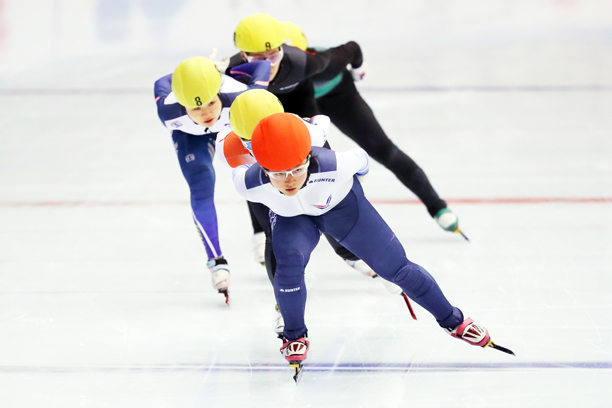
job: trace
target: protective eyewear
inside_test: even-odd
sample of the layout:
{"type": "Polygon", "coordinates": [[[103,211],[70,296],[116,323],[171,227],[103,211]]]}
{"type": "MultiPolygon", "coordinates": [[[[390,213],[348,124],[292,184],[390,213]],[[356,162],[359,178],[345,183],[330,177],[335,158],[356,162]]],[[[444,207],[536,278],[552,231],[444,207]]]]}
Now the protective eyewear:
{"type": "Polygon", "coordinates": [[[243,146],[250,152],[252,152],[252,149],[251,140],[242,138],[243,137],[239,137],[240,140],[243,146]]]}
{"type": "Polygon", "coordinates": [[[309,156],[306,163],[294,168],[295,169],[284,171],[278,171],[272,172],[264,169],[266,175],[270,176],[269,177],[277,180],[282,179],[286,179],[290,175],[294,177],[298,177],[306,173],[309,165],[310,160],[310,156],[309,156]]]}
{"type": "Polygon", "coordinates": [[[246,53],[244,53],[245,57],[246,58],[248,62],[268,60],[272,66],[274,66],[278,64],[282,59],[284,54],[283,51],[282,47],[280,47],[278,52],[268,55],[255,55],[251,56],[246,53]]]}

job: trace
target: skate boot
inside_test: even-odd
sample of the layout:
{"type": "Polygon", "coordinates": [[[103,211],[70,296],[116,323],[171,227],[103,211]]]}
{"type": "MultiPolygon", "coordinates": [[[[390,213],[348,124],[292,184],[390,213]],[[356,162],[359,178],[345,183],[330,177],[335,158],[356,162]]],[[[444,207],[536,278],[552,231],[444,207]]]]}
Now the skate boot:
{"type": "Polygon", "coordinates": [[[229,292],[228,288],[230,279],[230,274],[229,267],[227,262],[223,256],[211,259],[208,260],[207,265],[211,273],[212,282],[213,288],[217,290],[225,296],[226,300],[226,304],[229,304],[229,292]]]}
{"type": "Polygon", "coordinates": [[[469,241],[466,235],[459,229],[458,224],[458,218],[449,208],[444,208],[439,211],[435,216],[437,222],[443,229],[447,231],[461,234],[465,239],[469,241]]]}
{"type": "Polygon", "coordinates": [[[485,347],[490,340],[490,336],[487,330],[483,327],[476,324],[471,318],[466,318],[460,325],[453,329],[447,328],[448,333],[453,337],[463,340],[471,345],[485,347]]]}
{"type": "Polygon", "coordinates": [[[491,347],[509,354],[515,355],[512,351],[503,347],[497,345],[491,341],[490,336],[486,328],[477,324],[470,318],[466,318],[460,325],[453,329],[447,328],[445,329],[451,336],[462,340],[472,345],[479,346],[484,348],[491,347]]]}
{"type": "Polygon", "coordinates": [[[266,238],[264,232],[257,232],[252,236],[251,240],[254,258],[255,261],[264,266],[265,266],[265,244],[266,238]]]}
{"type": "Polygon", "coordinates": [[[348,260],[345,259],[346,263],[351,267],[363,274],[363,275],[375,278],[379,276],[362,260],[358,260],[354,261],[348,260]]]}
{"type": "Polygon", "coordinates": [[[309,345],[308,337],[306,333],[304,336],[299,338],[296,340],[288,340],[283,337],[283,345],[280,350],[284,357],[287,362],[292,363],[301,363],[307,358],[307,354],[309,345]]]}
{"type": "Polygon", "coordinates": [[[447,231],[454,232],[458,227],[458,218],[449,208],[445,208],[437,212],[436,216],[435,214],[435,218],[438,223],[443,229],[447,231]]]}
{"type": "Polygon", "coordinates": [[[283,337],[283,345],[280,350],[285,359],[294,370],[294,374],[293,378],[296,383],[301,379],[301,374],[303,366],[303,362],[307,357],[309,345],[308,337],[306,333],[304,336],[292,341],[288,340],[283,337]]]}
{"type": "Polygon", "coordinates": [[[285,326],[283,317],[279,309],[277,304],[275,307],[277,314],[277,316],[275,320],[274,332],[275,332],[278,338],[283,339],[284,326],[285,326]]]}

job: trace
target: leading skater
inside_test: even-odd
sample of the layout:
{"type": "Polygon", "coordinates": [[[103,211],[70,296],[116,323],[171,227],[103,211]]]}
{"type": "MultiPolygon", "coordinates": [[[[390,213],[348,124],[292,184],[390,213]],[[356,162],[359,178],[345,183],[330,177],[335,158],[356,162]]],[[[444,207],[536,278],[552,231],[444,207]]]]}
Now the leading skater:
{"type": "MultiPolygon", "coordinates": [[[[252,164],[256,162],[251,150],[251,139],[253,131],[260,120],[273,114],[284,112],[283,107],[278,98],[268,91],[261,89],[247,90],[235,98],[230,109],[230,122],[232,130],[226,130],[218,134],[217,141],[216,156],[221,163],[227,164],[230,168],[235,168],[243,164],[252,164]]],[[[276,265],[272,244],[269,208],[260,203],[249,202],[249,208],[263,229],[265,236],[265,266],[271,283],[273,284],[276,265]]],[[[323,115],[318,115],[307,119],[301,119],[307,127],[310,135],[312,146],[329,148],[327,137],[330,119],[323,115]]],[[[370,267],[327,234],[326,238],[339,256],[345,260],[347,264],[366,276],[377,277],[377,275],[370,267]]],[[[282,317],[277,305],[276,309],[277,313],[274,330],[278,336],[282,337],[284,326],[282,317]]],[[[401,288],[385,280],[381,279],[384,286],[392,294],[402,294],[401,288]]],[[[410,303],[406,302],[412,314],[410,303]]]]}
{"type": "Polygon", "coordinates": [[[257,164],[237,166],[233,172],[234,185],[239,194],[248,200],[265,204],[271,211],[272,238],[276,260],[274,287],[277,302],[285,321],[284,340],[281,350],[285,358],[296,369],[296,382],[309,348],[308,331],[304,317],[306,301],[305,268],[322,232],[330,235],[373,268],[383,278],[400,286],[407,295],[434,316],[440,326],[452,336],[481,347],[489,346],[511,353],[510,351],[494,344],[485,328],[464,317],[460,309],[451,305],[432,276],[422,267],[409,261],[401,244],[393,232],[365,197],[358,178],[369,172],[369,159],[364,150],[359,148],[341,153],[312,146],[309,132],[302,120],[291,114],[277,113],[261,120],[255,128],[250,142],[257,164]]]}

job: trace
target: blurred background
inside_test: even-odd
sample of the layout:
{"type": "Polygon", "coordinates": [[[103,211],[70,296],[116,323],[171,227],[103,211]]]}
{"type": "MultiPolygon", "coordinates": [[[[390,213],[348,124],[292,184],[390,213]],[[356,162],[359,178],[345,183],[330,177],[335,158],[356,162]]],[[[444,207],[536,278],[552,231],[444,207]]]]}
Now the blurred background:
{"type": "MultiPolygon", "coordinates": [[[[0,408],[52,407],[380,407],[609,407],[612,396],[612,97],[612,1],[602,0],[216,0],[0,0],[0,408]],[[233,31],[243,17],[260,12],[300,25],[312,46],[335,46],[353,39],[361,45],[369,70],[357,87],[392,140],[423,168],[436,189],[458,215],[461,227],[471,241],[441,230],[411,193],[383,167],[373,162],[363,189],[405,246],[409,258],[430,270],[453,303],[490,330],[494,341],[515,351],[516,358],[490,349],[481,350],[450,338],[416,305],[417,322],[411,319],[400,296],[391,297],[377,280],[367,279],[347,267],[325,243],[316,248],[306,272],[311,350],[301,385],[295,386],[272,331],[275,314],[271,287],[263,268],[252,260],[250,223],[244,201],[234,192],[228,169],[217,167],[216,199],[222,249],[232,268],[231,307],[211,288],[204,250],[192,223],[188,188],[180,171],[168,131],[159,121],[153,97],[153,81],[172,72],[181,60],[218,49],[218,58],[234,54],[233,31]]],[[[333,127],[329,139],[337,151],[356,146],[333,127]]]]}
{"type": "Polygon", "coordinates": [[[492,0],[376,1],[229,0],[223,1],[193,0],[1,0],[0,5],[0,85],[3,90],[85,89],[149,90],[151,81],[174,68],[182,59],[196,55],[208,56],[213,47],[218,48],[220,57],[234,54],[233,31],[239,21],[247,15],[258,12],[268,13],[281,21],[292,21],[302,27],[311,45],[332,46],[353,40],[361,44],[377,86],[609,86],[611,62],[610,48],[612,3],[600,0],[492,0]]]}

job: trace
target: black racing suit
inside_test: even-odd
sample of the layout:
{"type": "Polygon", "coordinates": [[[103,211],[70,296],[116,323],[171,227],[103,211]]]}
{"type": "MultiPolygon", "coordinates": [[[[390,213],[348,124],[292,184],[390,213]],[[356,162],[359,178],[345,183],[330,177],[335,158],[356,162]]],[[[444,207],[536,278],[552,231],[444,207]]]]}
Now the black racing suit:
{"type": "MultiPolygon", "coordinates": [[[[326,55],[305,52],[295,47],[283,45],[283,56],[276,76],[269,84],[267,90],[277,96],[283,105],[285,112],[293,113],[303,117],[310,117],[320,114],[314,95],[314,88],[311,78],[315,75],[322,75],[322,79],[327,77],[324,72],[330,61],[326,55]]],[[[227,73],[232,67],[246,63],[240,53],[231,56],[227,73]]]]}
{"type": "Polygon", "coordinates": [[[315,86],[316,101],[321,113],[329,117],[334,125],[362,148],[373,158],[387,168],[410,190],[424,203],[429,213],[432,217],[447,206],[446,202],[439,197],[422,169],[407,155],[403,152],[389,139],[376,119],[372,110],[361,96],[356,88],[351,74],[346,67],[350,63],[354,69],[361,66],[363,62],[362,52],[358,44],[352,41],[343,45],[322,51],[318,51],[315,55],[328,58],[330,62],[327,66],[326,70],[312,78],[315,86]]]}

